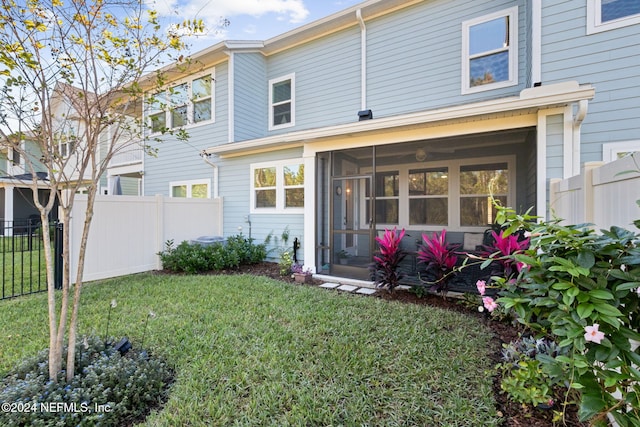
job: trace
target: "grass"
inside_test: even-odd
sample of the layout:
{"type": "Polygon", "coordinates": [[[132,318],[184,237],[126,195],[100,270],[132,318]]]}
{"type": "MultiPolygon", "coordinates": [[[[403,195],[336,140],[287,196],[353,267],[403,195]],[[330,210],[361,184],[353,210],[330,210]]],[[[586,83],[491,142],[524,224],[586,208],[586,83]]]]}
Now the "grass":
{"type": "Polygon", "coordinates": [[[40,236],[26,236],[0,237],[0,299],[46,290],[46,272],[44,250],[40,236]]]}
{"type": "MultiPolygon", "coordinates": [[[[499,425],[491,384],[490,331],[465,315],[429,307],[406,305],[374,298],[344,294],[312,287],[286,284],[266,278],[249,276],[174,276],[142,274],[88,284],[83,291],[80,332],[104,335],[109,304],[115,298],[118,305],[112,312],[109,334],[117,337],[128,336],[136,347],[144,335],[144,346],[166,358],[176,368],[176,378],[169,401],[163,409],[147,418],[145,426],[193,425],[435,425],[442,426],[499,425]],[[157,315],[144,330],[149,310],[157,315]]],[[[22,359],[47,346],[46,294],[39,294],[0,302],[0,376],[22,359]]]]}

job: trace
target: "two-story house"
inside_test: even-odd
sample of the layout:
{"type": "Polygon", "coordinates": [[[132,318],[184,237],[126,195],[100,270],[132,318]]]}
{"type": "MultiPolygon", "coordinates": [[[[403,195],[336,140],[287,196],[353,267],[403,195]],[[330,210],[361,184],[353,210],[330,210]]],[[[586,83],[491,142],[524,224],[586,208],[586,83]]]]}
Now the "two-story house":
{"type": "Polygon", "coordinates": [[[446,229],[451,239],[472,246],[494,217],[489,195],[523,212],[531,206],[537,215],[548,216],[548,179],[568,177],[579,172],[582,162],[609,158],[619,152],[639,148],[640,108],[640,8],[635,0],[600,0],[544,2],[540,0],[370,0],[266,41],[225,41],[195,54],[198,71],[173,81],[145,111],[151,134],[164,126],[188,130],[189,142],[167,141],[158,146],[158,156],[144,158],[143,192],[147,195],[162,194],[178,197],[221,197],[224,201],[224,233],[231,236],[240,230],[259,241],[271,232],[280,233],[286,226],[303,244],[297,256],[317,272],[352,278],[367,278],[377,233],[385,228],[406,228],[410,246],[423,234],[446,229]]]}

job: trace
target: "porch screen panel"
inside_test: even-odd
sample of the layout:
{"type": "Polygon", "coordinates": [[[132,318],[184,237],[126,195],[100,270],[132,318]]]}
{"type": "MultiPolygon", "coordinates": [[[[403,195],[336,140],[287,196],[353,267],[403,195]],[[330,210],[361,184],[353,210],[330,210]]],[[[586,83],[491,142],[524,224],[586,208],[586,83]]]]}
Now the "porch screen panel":
{"type": "Polygon", "coordinates": [[[448,225],[448,189],[449,181],[447,168],[439,168],[437,169],[423,169],[409,170],[409,225],[448,225]]]}
{"type": "Polygon", "coordinates": [[[507,205],[508,183],[508,172],[507,163],[496,163],[492,164],[470,165],[460,167],[460,226],[486,226],[494,222],[496,211],[492,204],[491,196],[503,205],[507,205]]]}

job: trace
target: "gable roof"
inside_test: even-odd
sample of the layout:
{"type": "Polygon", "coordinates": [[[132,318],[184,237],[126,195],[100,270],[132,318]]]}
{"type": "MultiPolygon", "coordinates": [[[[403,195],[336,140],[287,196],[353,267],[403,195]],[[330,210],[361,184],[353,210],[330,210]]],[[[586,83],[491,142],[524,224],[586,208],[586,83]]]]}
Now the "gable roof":
{"type": "MultiPolygon", "coordinates": [[[[266,56],[274,54],[279,52],[359,24],[357,10],[364,21],[383,15],[420,3],[426,0],[368,0],[348,8],[263,41],[259,40],[225,40],[195,53],[190,56],[190,60],[199,67],[207,67],[226,60],[230,51],[238,51],[249,50],[259,52],[266,56]]],[[[193,69],[188,66],[180,66],[175,62],[160,69],[159,72],[171,72],[172,79],[178,80],[192,73],[193,69]]],[[[151,73],[140,79],[139,83],[144,86],[146,82],[152,81],[155,77],[155,73],[151,73]]]]}

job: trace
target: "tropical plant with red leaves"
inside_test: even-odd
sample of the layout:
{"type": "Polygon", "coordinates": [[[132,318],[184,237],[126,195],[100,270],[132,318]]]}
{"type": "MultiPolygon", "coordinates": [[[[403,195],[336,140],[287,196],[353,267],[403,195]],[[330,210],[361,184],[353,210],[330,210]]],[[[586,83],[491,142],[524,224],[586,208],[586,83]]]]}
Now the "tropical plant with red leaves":
{"type": "Polygon", "coordinates": [[[420,246],[417,252],[417,258],[420,263],[424,263],[428,274],[432,276],[434,280],[430,282],[432,290],[445,292],[447,289],[447,285],[452,273],[454,272],[458,257],[456,252],[459,248],[459,245],[446,243],[446,231],[444,228],[441,233],[434,232],[430,238],[427,234],[422,234],[422,238],[423,242],[420,246]]]}
{"type": "Polygon", "coordinates": [[[500,275],[507,278],[511,277],[515,273],[516,275],[519,271],[517,262],[512,255],[522,253],[529,248],[530,242],[530,238],[525,236],[522,232],[517,232],[509,235],[505,230],[500,230],[500,232],[492,231],[493,243],[484,247],[484,255],[488,258],[495,259],[500,267],[500,271],[496,271],[494,275],[500,275]]]}
{"type": "Polygon", "coordinates": [[[398,231],[394,226],[394,230],[385,229],[383,237],[376,237],[376,241],[379,246],[379,254],[373,257],[374,261],[371,268],[375,283],[377,287],[386,287],[390,292],[399,285],[399,281],[406,275],[398,269],[399,265],[406,256],[407,252],[401,248],[401,241],[405,234],[405,229],[398,231]]]}

